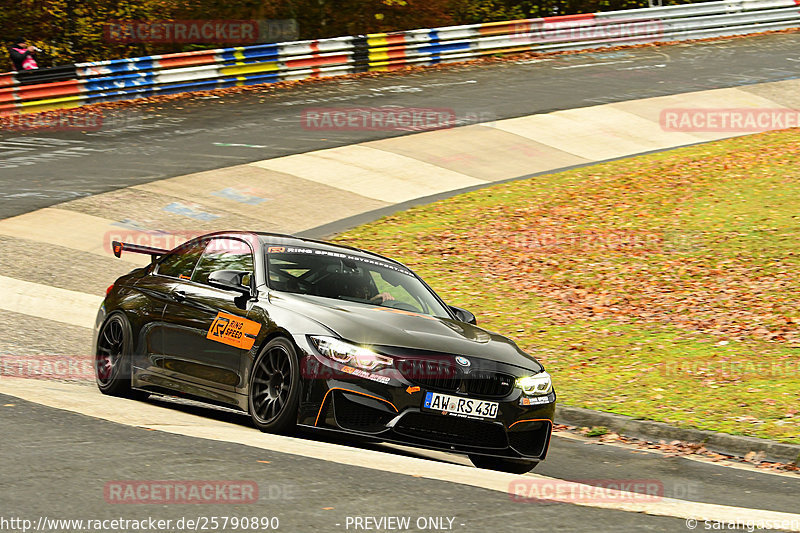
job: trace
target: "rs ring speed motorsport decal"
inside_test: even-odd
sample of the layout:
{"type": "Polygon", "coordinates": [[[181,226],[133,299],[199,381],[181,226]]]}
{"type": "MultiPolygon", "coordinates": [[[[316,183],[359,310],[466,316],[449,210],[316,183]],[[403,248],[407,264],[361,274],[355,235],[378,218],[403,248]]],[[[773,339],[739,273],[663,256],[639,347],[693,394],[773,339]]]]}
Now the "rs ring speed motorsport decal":
{"type": "Polygon", "coordinates": [[[261,324],[244,318],[222,312],[218,312],[207,334],[208,339],[243,349],[248,350],[253,346],[257,335],[261,328],[261,324]]]}

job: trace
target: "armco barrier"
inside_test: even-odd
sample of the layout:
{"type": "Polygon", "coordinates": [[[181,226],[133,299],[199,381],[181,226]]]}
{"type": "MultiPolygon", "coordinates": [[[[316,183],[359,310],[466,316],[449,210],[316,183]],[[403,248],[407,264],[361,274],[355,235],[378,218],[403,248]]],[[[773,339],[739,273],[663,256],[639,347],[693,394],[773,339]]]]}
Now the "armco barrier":
{"type": "Polygon", "coordinates": [[[76,70],[75,65],[64,65],[56,67],[24,71],[16,73],[16,79],[20,85],[28,85],[62,81],[73,80],[76,78],[76,70]]]}
{"type": "Polygon", "coordinates": [[[683,5],[415,30],[401,32],[241,47],[76,64],[38,71],[0,74],[0,114],[38,111],[74,107],[91,103],[140,98],[150,96],[372,71],[397,70],[408,66],[455,62],[495,54],[531,51],[547,52],[599,48],[612,46],[721,37],[800,27],[800,0],[725,0],[683,5]]]}

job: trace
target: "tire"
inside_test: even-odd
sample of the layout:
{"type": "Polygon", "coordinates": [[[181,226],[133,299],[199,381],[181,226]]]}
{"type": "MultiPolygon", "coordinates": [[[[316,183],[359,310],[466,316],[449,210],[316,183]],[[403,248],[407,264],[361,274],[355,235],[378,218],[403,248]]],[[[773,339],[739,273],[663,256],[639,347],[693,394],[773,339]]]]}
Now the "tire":
{"type": "Polygon", "coordinates": [[[133,342],[130,323],[123,313],[115,312],[110,315],[104,323],[100,330],[97,341],[97,350],[94,363],[95,377],[98,388],[104,394],[135,399],[144,399],[150,394],[131,389],[131,358],[133,342]]]}
{"type": "Polygon", "coordinates": [[[295,348],[290,340],[284,337],[278,337],[273,339],[262,349],[253,366],[249,383],[248,400],[248,410],[255,426],[263,432],[286,434],[293,433],[296,428],[301,385],[300,380],[299,363],[295,348]]]}
{"type": "Polygon", "coordinates": [[[538,465],[538,461],[531,461],[501,458],[470,454],[469,458],[475,467],[480,468],[516,474],[524,474],[532,470],[538,465]]]}

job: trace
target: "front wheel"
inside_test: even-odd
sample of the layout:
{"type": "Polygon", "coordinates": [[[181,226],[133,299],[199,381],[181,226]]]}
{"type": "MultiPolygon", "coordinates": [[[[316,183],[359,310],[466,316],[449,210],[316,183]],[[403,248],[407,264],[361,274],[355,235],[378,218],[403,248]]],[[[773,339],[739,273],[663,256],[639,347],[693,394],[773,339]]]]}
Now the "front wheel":
{"type": "Polygon", "coordinates": [[[249,412],[256,427],[261,431],[275,433],[291,433],[296,427],[300,389],[300,376],[298,359],[292,342],[285,338],[279,337],[270,341],[260,353],[255,362],[251,375],[248,398],[249,412]]]}
{"type": "Polygon", "coordinates": [[[469,458],[475,467],[480,468],[505,472],[516,474],[524,474],[532,470],[538,465],[538,461],[531,461],[512,459],[508,459],[470,454],[469,458]]]}
{"type": "Polygon", "coordinates": [[[100,391],[104,394],[135,399],[143,399],[147,397],[147,393],[131,389],[131,369],[132,337],[131,326],[124,314],[118,312],[111,315],[101,327],[97,341],[97,350],[94,363],[96,382],[100,391]]]}

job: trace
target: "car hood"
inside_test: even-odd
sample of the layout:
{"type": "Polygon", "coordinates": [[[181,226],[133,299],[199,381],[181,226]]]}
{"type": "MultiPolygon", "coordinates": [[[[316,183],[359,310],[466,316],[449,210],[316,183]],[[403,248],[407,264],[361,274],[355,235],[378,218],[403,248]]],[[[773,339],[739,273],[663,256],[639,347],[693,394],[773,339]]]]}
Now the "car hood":
{"type": "Polygon", "coordinates": [[[447,318],[440,318],[408,312],[381,306],[375,306],[320,297],[285,293],[273,293],[270,299],[272,304],[299,314],[311,319],[332,331],[343,339],[362,345],[381,346],[445,353],[486,359],[517,366],[536,371],[543,369],[536,359],[520,350],[513,341],[503,336],[466,323],[447,318]]]}

